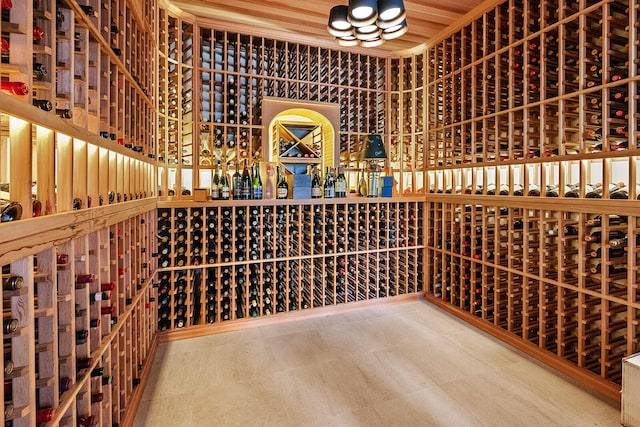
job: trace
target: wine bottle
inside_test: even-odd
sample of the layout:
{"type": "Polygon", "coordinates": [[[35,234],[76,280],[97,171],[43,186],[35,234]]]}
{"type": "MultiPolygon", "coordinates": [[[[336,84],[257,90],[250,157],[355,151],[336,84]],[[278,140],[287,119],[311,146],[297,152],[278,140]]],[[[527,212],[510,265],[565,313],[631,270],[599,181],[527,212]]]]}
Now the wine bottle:
{"type": "Polygon", "coordinates": [[[366,181],[364,169],[360,170],[360,175],[358,187],[358,193],[360,197],[367,197],[368,194],[367,181],[366,181]]]}
{"type": "MultiPolygon", "coordinates": [[[[596,231],[585,237],[585,241],[595,243],[601,243],[602,240],[601,231],[596,231]]],[[[614,240],[622,239],[626,239],[626,235],[623,231],[617,230],[613,230],[609,232],[609,241],[614,240]]]]}
{"type": "Polygon", "coordinates": [[[3,330],[5,334],[11,334],[17,331],[17,330],[19,326],[19,322],[17,319],[11,318],[4,318],[3,321],[3,330]]]}
{"type": "Polygon", "coordinates": [[[251,191],[252,187],[251,178],[248,168],[247,163],[248,163],[246,158],[242,175],[242,200],[251,200],[251,191]]]}
{"type": "MultiPolygon", "coordinates": [[[[572,226],[564,226],[564,235],[567,236],[578,235],[578,231],[576,227],[572,226]]],[[[548,234],[552,236],[555,236],[559,234],[559,231],[557,227],[554,228],[549,230],[548,234]]]]}
{"type": "Polygon", "coordinates": [[[19,202],[7,201],[0,201],[0,222],[8,222],[13,221],[20,220],[22,215],[22,206],[19,202]]]}
{"type": "Polygon", "coordinates": [[[628,188],[623,184],[619,184],[617,188],[613,191],[610,194],[610,199],[622,199],[626,200],[629,198],[628,195],[628,188]]]}
{"type": "Polygon", "coordinates": [[[327,166],[326,171],[324,186],[324,198],[334,198],[335,196],[335,185],[332,173],[330,168],[328,167],[327,166]]]}
{"type": "Polygon", "coordinates": [[[77,421],[77,425],[81,427],[93,427],[97,425],[97,420],[96,416],[92,415],[88,416],[78,416],[77,421]]]}
{"type": "Polygon", "coordinates": [[[1,20],[5,22],[9,22],[10,20],[10,11],[12,8],[12,0],[2,0],[1,5],[1,20]]]}
{"type": "Polygon", "coordinates": [[[21,96],[29,94],[29,89],[26,83],[22,82],[18,82],[2,81],[0,84],[0,90],[6,91],[14,95],[21,96]]]}
{"type": "Polygon", "coordinates": [[[36,411],[36,424],[46,423],[51,422],[55,415],[55,408],[44,408],[36,411]]]}
{"type": "Polygon", "coordinates": [[[226,171],[224,170],[223,170],[219,185],[221,190],[220,191],[220,198],[223,200],[229,200],[230,196],[230,191],[229,182],[226,171]]]}
{"type": "Polygon", "coordinates": [[[92,6],[86,5],[80,5],[80,6],[82,10],[87,16],[92,17],[98,17],[98,15],[97,13],[92,6]]]}
{"type": "Polygon", "coordinates": [[[60,117],[64,119],[70,119],[73,117],[72,110],[68,109],[56,109],[56,114],[60,117]]]}
{"type": "Polygon", "coordinates": [[[239,169],[239,164],[237,161],[235,164],[235,173],[233,176],[232,180],[233,190],[232,188],[233,194],[233,199],[236,200],[240,200],[242,197],[242,178],[239,169]]]}
{"type": "MultiPolygon", "coordinates": [[[[624,273],[628,270],[627,269],[624,265],[617,265],[612,264],[608,265],[608,273],[611,275],[624,273]]],[[[591,267],[590,271],[595,274],[596,273],[601,273],[602,271],[602,264],[600,263],[591,267]]]]}
{"type": "Polygon", "coordinates": [[[558,185],[547,185],[546,197],[559,197],[558,185]]]}
{"type": "Polygon", "coordinates": [[[314,172],[312,180],[311,197],[314,198],[322,198],[321,181],[320,176],[317,168],[314,168],[314,172]]]}
{"type": "Polygon", "coordinates": [[[38,43],[45,38],[45,32],[43,28],[39,26],[35,25],[33,25],[32,34],[33,34],[32,41],[38,43]]]}
{"type": "Polygon", "coordinates": [[[37,99],[33,98],[32,100],[32,104],[42,110],[46,111],[50,111],[54,108],[53,107],[52,103],[48,100],[44,99],[37,99]]]}
{"type": "Polygon", "coordinates": [[[92,304],[96,302],[97,301],[101,301],[110,300],[112,294],[108,291],[102,291],[104,292],[99,292],[94,294],[90,294],[90,303],[92,304]]]}
{"type": "MultiPolygon", "coordinates": [[[[613,225],[626,224],[628,220],[627,216],[612,215],[608,215],[608,221],[609,225],[613,225]]],[[[602,223],[602,217],[599,215],[595,217],[586,221],[586,224],[590,226],[600,226],[602,223]]]]}
{"type": "Polygon", "coordinates": [[[44,79],[47,75],[47,69],[45,65],[34,61],[33,64],[33,75],[36,80],[40,80],[44,79]]]}
{"type": "Polygon", "coordinates": [[[264,189],[264,195],[265,199],[272,199],[274,196],[274,190],[273,183],[271,177],[272,175],[273,177],[274,167],[268,164],[266,165],[266,169],[267,179],[265,180],[264,189]]]}
{"type": "Polygon", "coordinates": [[[24,283],[23,277],[21,276],[17,276],[11,275],[2,278],[3,288],[3,290],[11,291],[12,290],[17,290],[23,287],[24,283]]]}
{"type": "Polygon", "coordinates": [[[342,198],[346,197],[347,196],[346,189],[346,178],[341,167],[338,167],[338,173],[335,182],[335,197],[342,198]]]}
{"type": "MultiPolygon", "coordinates": [[[[626,255],[626,251],[622,248],[610,248],[608,252],[608,257],[609,259],[618,258],[622,257],[626,255]]],[[[592,258],[601,258],[602,250],[601,246],[600,248],[599,246],[596,250],[592,250],[590,254],[592,258]]]]}
{"type": "Polygon", "coordinates": [[[260,166],[257,162],[254,166],[255,169],[252,188],[253,199],[257,200],[261,200],[263,196],[263,191],[262,182],[260,174],[260,166]]]}
{"type": "Polygon", "coordinates": [[[1,38],[0,41],[0,59],[1,63],[9,63],[10,59],[10,45],[9,40],[5,38],[1,38]]]}
{"type": "Polygon", "coordinates": [[[215,170],[213,174],[211,188],[211,196],[212,200],[218,200],[220,197],[219,188],[220,182],[219,177],[219,173],[220,161],[218,161],[215,170]]]}
{"type": "Polygon", "coordinates": [[[280,168],[279,166],[278,169],[278,177],[279,175],[278,183],[276,191],[277,198],[280,199],[287,199],[288,197],[288,184],[285,175],[284,171],[284,167],[280,168]]]}

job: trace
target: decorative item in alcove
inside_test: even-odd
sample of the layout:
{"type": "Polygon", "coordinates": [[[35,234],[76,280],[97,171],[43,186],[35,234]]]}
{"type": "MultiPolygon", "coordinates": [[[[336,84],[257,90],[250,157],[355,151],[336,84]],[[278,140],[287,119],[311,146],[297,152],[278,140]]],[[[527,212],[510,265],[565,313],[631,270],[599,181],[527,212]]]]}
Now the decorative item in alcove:
{"type": "Polygon", "coordinates": [[[328,32],[335,37],[339,45],[346,46],[354,46],[373,47],[381,45],[386,40],[398,38],[407,32],[406,12],[403,0],[349,0],[349,4],[334,6],[329,13],[328,32]]]}
{"type": "Polygon", "coordinates": [[[367,185],[367,197],[375,197],[379,196],[380,188],[380,174],[379,161],[387,158],[386,152],[382,138],[379,134],[369,134],[363,145],[360,154],[360,159],[369,163],[367,185]]]}
{"type": "Polygon", "coordinates": [[[274,141],[278,142],[273,146],[273,158],[277,158],[281,164],[294,174],[306,173],[308,165],[322,165],[322,150],[323,132],[321,124],[313,122],[298,122],[287,120],[277,120],[275,128],[274,141]]]}

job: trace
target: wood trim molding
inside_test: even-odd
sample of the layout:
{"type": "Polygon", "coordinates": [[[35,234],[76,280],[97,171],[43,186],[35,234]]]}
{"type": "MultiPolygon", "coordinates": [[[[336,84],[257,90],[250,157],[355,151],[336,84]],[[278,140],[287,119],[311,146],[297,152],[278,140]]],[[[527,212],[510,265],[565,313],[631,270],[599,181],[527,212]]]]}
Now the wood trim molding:
{"type": "Polygon", "coordinates": [[[419,292],[415,292],[391,297],[387,297],[323,307],[277,314],[270,316],[262,316],[258,318],[249,318],[237,320],[232,320],[220,323],[189,327],[182,330],[174,330],[166,332],[158,332],[159,342],[162,343],[234,331],[247,329],[260,326],[289,322],[298,320],[322,317],[329,315],[359,310],[379,305],[388,304],[404,303],[412,301],[419,301],[424,299],[423,293],[419,292]]]}
{"type": "Polygon", "coordinates": [[[103,229],[111,225],[156,208],[156,198],[149,198],[110,205],[61,213],[0,224],[0,246],[3,250],[0,254],[0,264],[6,264],[58,245],[95,231],[103,229]]]}

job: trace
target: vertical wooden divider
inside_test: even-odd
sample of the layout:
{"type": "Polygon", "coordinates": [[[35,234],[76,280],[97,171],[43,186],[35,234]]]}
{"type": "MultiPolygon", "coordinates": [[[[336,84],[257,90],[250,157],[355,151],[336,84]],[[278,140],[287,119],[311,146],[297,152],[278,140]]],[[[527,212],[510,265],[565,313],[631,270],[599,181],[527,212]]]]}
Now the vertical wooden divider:
{"type": "Polygon", "coordinates": [[[58,132],[56,135],[57,139],[56,143],[57,163],[56,175],[57,189],[57,212],[72,211],[72,201],[74,196],[73,183],[74,185],[73,174],[73,142],[71,138],[58,132]]]}
{"type": "Polygon", "coordinates": [[[88,200],[86,207],[94,207],[99,205],[100,170],[99,163],[100,165],[99,148],[92,144],[87,144],[87,184],[86,193],[90,200],[90,204],[88,200]]]}
{"type": "Polygon", "coordinates": [[[87,180],[88,167],[87,160],[87,144],[85,141],[74,139],[73,142],[73,197],[82,200],[82,204],[80,208],[87,208],[87,201],[85,195],[88,195],[87,180]]]}
{"type": "Polygon", "coordinates": [[[22,218],[28,218],[32,216],[31,189],[32,176],[31,172],[32,168],[32,149],[31,126],[28,122],[14,117],[9,117],[10,161],[10,168],[9,181],[16,184],[11,186],[11,198],[22,204],[22,218]]]}
{"type": "Polygon", "coordinates": [[[56,212],[56,203],[55,180],[56,175],[55,140],[55,135],[53,131],[44,127],[38,126],[36,129],[37,134],[36,153],[36,169],[35,174],[37,181],[37,192],[36,196],[42,205],[43,214],[50,214],[56,212]]]}

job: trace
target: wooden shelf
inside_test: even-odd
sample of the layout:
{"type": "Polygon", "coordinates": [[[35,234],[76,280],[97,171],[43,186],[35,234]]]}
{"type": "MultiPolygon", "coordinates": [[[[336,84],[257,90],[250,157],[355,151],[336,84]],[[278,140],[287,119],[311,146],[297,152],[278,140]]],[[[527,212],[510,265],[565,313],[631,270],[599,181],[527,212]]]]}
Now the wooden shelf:
{"type": "Polygon", "coordinates": [[[286,205],[263,201],[236,203],[232,206],[222,203],[193,204],[182,208],[179,201],[160,205],[158,212],[158,227],[160,239],[168,241],[159,245],[159,330],[173,330],[211,323],[217,323],[388,297],[422,292],[422,224],[423,202],[418,200],[358,199],[338,199],[321,203],[292,201],[286,205]],[[375,265],[375,274],[367,266],[375,265]]]}

